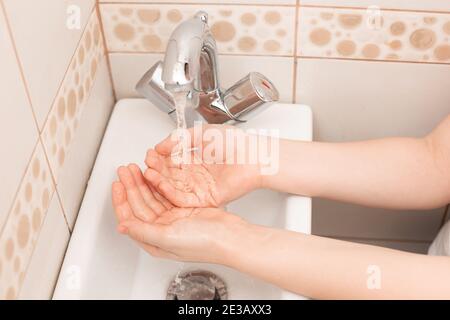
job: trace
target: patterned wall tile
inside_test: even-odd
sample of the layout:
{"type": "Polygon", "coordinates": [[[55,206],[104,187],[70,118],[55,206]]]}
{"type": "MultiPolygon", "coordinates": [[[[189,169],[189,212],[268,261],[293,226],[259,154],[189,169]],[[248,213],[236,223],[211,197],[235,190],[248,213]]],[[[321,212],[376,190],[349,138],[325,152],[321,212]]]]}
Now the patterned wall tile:
{"type": "Polygon", "coordinates": [[[447,0],[407,0],[409,1],[401,0],[300,0],[301,5],[327,6],[330,7],[350,7],[367,8],[370,6],[377,6],[381,8],[388,9],[419,10],[430,10],[442,12],[450,12],[450,2],[447,0]]]}
{"type": "MultiPolygon", "coordinates": [[[[186,4],[192,3],[196,4],[201,3],[217,3],[222,5],[227,4],[255,4],[278,5],[295,5],[297,0],[183,0],[178,2],[186,4]]],[[[148,0],[100,0],[100,2],[111,3],[151,3],[156,1],[148,0]]],[[[158,0],[158,2],[164,3],[168,3],[168,2],[172,3],[177,1],[171,0],[158,0]]]]}
{"type": "Polygon", "coordinates": [[[38,143],[25,174],[24,179],[13,205],[13,210],[10,215],[0,236],[0,299],[12,299],[16,298],[20,288],[37,239],[49,205],[50,200],[54,191],[54,187],[51,175],[42,145],[38,143]]]}
{"type": "Polygon", "coordinates": [[[230,54],[246,54],[293,55],[294,44],[295,7],[257,6],[244,6],[232,5],[228,6],[208,5],[208,7],[196,5],[154,5],[148,4],[144,5],[128,4],[106,4],[101,6],[101,11],[109,52],[164,52],[168,38],[176,26],[182,21],[191,17],[199,10],[207,11],[209,15],[209,25],[218,45],[219,52],[230,54]]]}
{"type": "Polygon", "coordinates": [[[52,171],[56,181],[60,170],[64,163],[68,149],[79,123],[78,122],[91,90],[98,68],[99,64],[105,55],[104,45],[101,39],[101,34],[100,25],[95,12],[91,18],[81,39],[80,44],[70,64],[68,73],[67,73],[50,112],[42,133],[43,142],[48,156],[52,171]]]}
{"type": "Polygon", "coordinates": [[[298,56],[382,60],[424,62],[450,63],[450,14],[426,13],[418,12],[376,11],[353,9],[311,8],[301,8],[300,14],[298,56]]]}

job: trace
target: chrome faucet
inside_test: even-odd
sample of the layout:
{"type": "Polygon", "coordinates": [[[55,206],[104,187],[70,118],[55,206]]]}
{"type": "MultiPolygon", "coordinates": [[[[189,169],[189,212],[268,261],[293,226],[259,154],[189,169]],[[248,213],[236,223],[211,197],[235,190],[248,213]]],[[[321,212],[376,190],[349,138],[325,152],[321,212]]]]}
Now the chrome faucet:
{"type": "Polygon", "coordinates": [[[278,100],[278,91],[272,83],[260,73],[252,72],[224,92],[220,88],[218,77],[218,60],[216,43],[208,27],[208,16],[206,12],[200,11],[192,18],[180,24],[173,32],[168,42],[164,62],[159,61],[145,73],[136,86],[136,90],[161,110],[167,113],[176,121],[175,105],[172,92],[185,92],[187,97],[187,106],[185,110],[185,116],[188,127],[192,127],[195,121],[201,121],[218,124],[228,122],[234,123],[239,122],[244,122],[248,119],[249,115],[262,110],[272,102],[278,100]]]}

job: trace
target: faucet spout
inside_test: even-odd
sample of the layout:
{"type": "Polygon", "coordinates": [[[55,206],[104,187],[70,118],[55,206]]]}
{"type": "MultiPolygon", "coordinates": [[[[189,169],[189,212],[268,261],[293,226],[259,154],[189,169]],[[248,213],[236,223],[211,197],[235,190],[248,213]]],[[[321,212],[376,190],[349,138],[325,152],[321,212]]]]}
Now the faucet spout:
{"type": "Polygon", "coordinates": [[[217,50],[215,41],[210,31],[207,23],[208,17],[207,13],[200,11],[192,18],[180,24],[173,32],[168,42],[167,49],[163,64],[163,68],[162,79],[165,84],[166,89],[174,91],[193,90],[205,92],[211,92],[219,89],[219,85],[217,77],[217,50]]]}
{"type": "Polygon", "coordinates": [[[256,110],[261,111],[263,107],[278,99],[278,92],[273,84],[264,76],[255,72],[250,73],[227,90],[223,92],[219,84],[218,75],[218,63],[216,42],[208,26],[208,16],[206,12],[200,11],[192,18],[180,24],[173,32],[168,41],[164,62],[157,62],[151,69],[147,71],[137,85],[135,89],[162,111],[167,113],[176,121],[176,102],[174,98],[174,93],[182,92],[186,94],[186,101],[185,116],[188,128],[193,126],[196,121],[218,124],[228,122],[242,122],[247,120],[249,114],[254,114],[256,110]]]}

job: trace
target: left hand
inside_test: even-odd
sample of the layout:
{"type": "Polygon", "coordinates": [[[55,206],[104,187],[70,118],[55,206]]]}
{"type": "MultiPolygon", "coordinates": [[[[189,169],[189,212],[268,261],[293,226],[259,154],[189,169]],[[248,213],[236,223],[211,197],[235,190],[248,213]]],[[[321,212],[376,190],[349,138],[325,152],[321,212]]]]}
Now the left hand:
{"type": "Polygon", "coordinates": [[[227,264],[229,251],[232,243],[240,233],[249,225],[241,218],[217,208],[178,208],[174,207],[151,187],[144,178],[141,171],[137,165],[130,165],[118,169],[120,181],[114,182],[112,188],[113,205],[119,222],[118,231],[129,236],[136,241],[149,253],[153,256],[178,260],[227,264]]]}

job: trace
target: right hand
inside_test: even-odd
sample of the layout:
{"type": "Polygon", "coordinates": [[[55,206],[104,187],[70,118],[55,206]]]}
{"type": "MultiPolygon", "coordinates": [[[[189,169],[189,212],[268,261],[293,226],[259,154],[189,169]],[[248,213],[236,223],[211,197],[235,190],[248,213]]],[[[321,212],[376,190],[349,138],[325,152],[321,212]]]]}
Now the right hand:
{"type": "Polygon", "coordinates": [[[118,231],[129,236],[139,244],[142,248],[155,257],[165,258],[182,261],[218,263],[225,264],[230,263],[232,257],[229,253],[235,245],[237,239],[243,239],[248,232],[249,224],[241,218],[218,208],[178,208],[172,206],[146,183],[138,166],[133,164],[126,167],[120,167],[118,173],[120,181],[114,182],[112,188],[112,199],[114,208],[118,221],[118,231]]]}
{"type": "Polygon", "coordinates": [[[256,189],[261,187],[261,180],[260,167],[258,163],[249,163],[248,156],[249,136],[241,130],[231,126],[219,125],[203,125],[200,138],[194,134],[195,128],[188,129],[189,137],[188,146],[194,149],[190,155],[192,162],[187,164],[177,164],[172,160],[173,153],[178,151],[179,143],[172,135],[156,145],[155,150],[151,149],[147,152],[146,163],[149,167],[145,173],[145,177],[159,193],[169,200],[174,205],[180,207],[219,207],[256,189]],[[227,129],[233,134],[231,139],[226,133],[227,129]],[[237,157],[243,155],[244,159],[237,157]]]}

